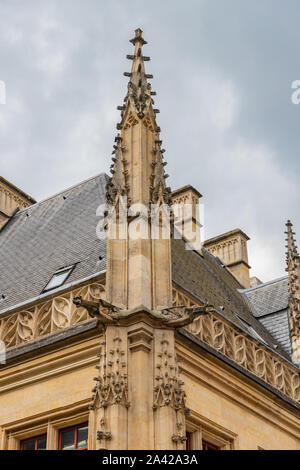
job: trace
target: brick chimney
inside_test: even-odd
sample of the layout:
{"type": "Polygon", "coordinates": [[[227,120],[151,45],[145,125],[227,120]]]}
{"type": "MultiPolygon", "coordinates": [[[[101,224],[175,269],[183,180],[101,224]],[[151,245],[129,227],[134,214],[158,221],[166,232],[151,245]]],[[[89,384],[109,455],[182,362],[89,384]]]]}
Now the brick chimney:
{"type": "Polygon", "coordinates": [[[36,201],[18,188],[1,176],[0,177],[0,231],[9,220],[15,213],[18,209],[21,210],[35,203],[36,201]]]}
{"type": "Polygon", "coordinates": [[[248,259],[247,242],[249,238],[241,229],[236,229],[205,241],[203,246],[216,257],[218,257],[244,288],[250,288],[250,280],[249,271],[250,267],[248,263],[248,259]]]}

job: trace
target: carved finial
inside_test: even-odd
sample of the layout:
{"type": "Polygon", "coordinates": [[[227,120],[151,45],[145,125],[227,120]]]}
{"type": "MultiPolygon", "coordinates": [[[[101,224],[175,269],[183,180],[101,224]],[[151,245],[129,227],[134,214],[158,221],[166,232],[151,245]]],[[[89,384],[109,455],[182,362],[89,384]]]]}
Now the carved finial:
{"type": "Polygon", "coordinates": [[[143,32],[141,28],[137,28],[135,31],[135,37],[129,41],[134,45],[139,44],[144,45],[148,43],[146,42],[142,36],[142,34],[143,32]]]}
{"type": "Polygon", "coordinates": [[[147,80],[153,78],[151,74],[146,74],[145,69],[144,62],[150,60],[150,57],[142,55],[142,46],[147,43],[142,36],[142,30],[139,28],[135,30],[135,37],[129,41],[134,45],[134,55],[126,55],[127,59],[132,60],[132,65],[131,72],[125,72],[124,75],[129,77],[128,92],[124,102],[131,103],[135,109],[137,116],[142,120],[146,114],[146,110],[152,102],[151,93],[151,87],[147,80]]]}

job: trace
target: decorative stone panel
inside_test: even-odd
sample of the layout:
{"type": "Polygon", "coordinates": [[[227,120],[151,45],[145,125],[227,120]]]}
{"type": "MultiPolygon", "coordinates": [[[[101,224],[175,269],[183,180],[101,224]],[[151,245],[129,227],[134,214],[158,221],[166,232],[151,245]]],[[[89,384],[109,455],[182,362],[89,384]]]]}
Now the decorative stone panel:
{"type": "MultiPolygon", "coordinates": [[[[220,353],[232,360],[240,366],[247,370],[295,401],[300,402],[300,379],[298,370],[275,354],[270,351],[257,341],[251,339],[241,331],[236,328],[222,317],[216,313],[211,313],[207,315],[198,317],[192,324],[186,327],[188,331],[220,353]]],[[[177,289],[173,289],[173,302],[174,306],[184,304],[190,306],[194,303],[192,299],[177,289]]]]}
{"type": "Polygon", "coordinates": [[[3,341],[7,349],[31,342],[46,335],[65,329],[89,319],[87,311],[83,308],[77,308],[73,303],[74,298],[80,296],[85,300],[97,301],[105,291],[104,285],[99,282],[94,282],[90,284],[57,296],[50,300],[45,301],[25,310],[22,310],[9,316],[0,319],[0,340],[3,341]]]}

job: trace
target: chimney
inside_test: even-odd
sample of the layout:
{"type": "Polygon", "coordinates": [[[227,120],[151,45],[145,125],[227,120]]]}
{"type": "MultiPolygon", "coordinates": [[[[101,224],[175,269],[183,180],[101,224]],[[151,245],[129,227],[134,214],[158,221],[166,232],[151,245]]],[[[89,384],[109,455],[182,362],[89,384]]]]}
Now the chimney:
{"type": "Polygon", "coordinates": [[[35,203],[36,201],[18,188],[1,176],[0,177],[0,231],[17,211],[25,208],[35,203]]]}
{"type": "Polygon", "coordinates": [[[244,288],[250,288],[250,280],[249,271],[250,267],[248,261],[247,242],[249,238],[241,229],[236,229],[229,232],[207,240],[203,244],[206,249],[216,257],[218,257],[238,281],[244,288]]]}
{"type": "MultiPolygon", "coordinates": [[[[196,250],[201,253],[200,238],[200,230],[201,226],[200,223],[199,200],[202,196],[192,185],[187,185],[172,192],[172,204],[175,205],[181,206],[182,208],[186,205],[190,205],[192,211],[185,213],[184,218],[184,222],[187,223],[192,222],[192,230],[195,234],[198,226],[197,239],[195,243],[191,243],[192,247],[194,245],[196,250]]],[[[184,225],[182,222],[176,223],[176,217],[175,219],[175,225],[179,231],[186,239],[186,232],[184,229],[184,225]]]]}
{"type": "Polygon", "coordinates": [[[250,278],[250,287],[253,288],[263,284],[263,283],[260,279],[255,276],[254,276],[250,278]]]}

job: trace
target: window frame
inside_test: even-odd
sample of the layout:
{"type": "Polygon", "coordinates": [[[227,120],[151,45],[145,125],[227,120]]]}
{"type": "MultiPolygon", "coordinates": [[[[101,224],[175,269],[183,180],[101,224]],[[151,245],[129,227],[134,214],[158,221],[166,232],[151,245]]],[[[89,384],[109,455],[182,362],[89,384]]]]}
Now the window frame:
{"type": "Polygon", "coordinates": [[[192,450],[192,435],[193,433],[189,431],[186,431],[186,450],[192,450]]]}
{"type": "Polygon", "coordinates": [[[220,447],[207,441],[203,439],[202,442],[202,450],[209,450],[209,449],[204,449],[204,446],[208,447],[209,448],[210,448],[210,450],[216,450],[216,451],[220,450],[220,447]]]}
{"type": "Polygon", "coordinates": [[[46,441],[46,447],[45,451],[47,449],[47,433],[45,434],[43,434],[36,436],[31,437],[26,439],[20,440],[20,450],[22,451],[26,449],[22,448],[25,446],[23,445],[29,442],[35,441],[35,447],[34,451],[39,450],[43,450],[41,449],[37,449],[37,444],[38,440],[43,439],[45,439],[46,441]]]}
{"type": "Polygon", "coordinates": [[[41,414],[32,416],[27,418],[20,423],[19,421],[13,422],[8,425],[4,425],[0,427],[0,438],[2,441],[2,448],[9,450],[20,450],[20,442],[36,436],[47,434],[47,450],[58,450],[59,431],[65,428],[74,426],[80,423],[89,423],[89,442],[88,449],[96,448],[96,437],[95,440],[92,433],[93,425],[93,420],[89,408],[90,400],[88,397],[84,402],[78,403],[74,406],[72,406],[63,412],[59,409],[51,410],[46,410],[41,414]],[[37,425],[37,420],[40,424],[37,425]]]}
{"type": "Polygon", "coordinates": [[[49,292],[58,288],[65,284],[65,283],[73,271],[76,265],[77,264],[75,264],[59,269],[53,273],[51,277],[45,286],[42,291],[42,294],[48,292],[49,292]],[[54,277],[57,275],[65,273],[66,271],[67,273],[67,274],[63,281],[61,283],[57,285],[52,287],[48,287],[54,277]]]}
{"type": "Polygon", "coordinates": [[[190,450],[202,450],[202,442],[204,441],[219,448],[217,450],[229,450],[238,449],[239,447],[237,434],[202,415],[192,410],[186,423],[186,434],[189,433],[190,443],[190,450]]]}
{"type": "Polygon", "coordinates": [[[58,446],[58,450],[65,450],[63,449],[62,448],[62,435],[63,433],[68,431],[75,430],[74,445],[74,449],[71,450],[77,451],[88,450],[88,443],[86,447],[80,448],[76,448],[77,444],[78,434],[78,429],[85,427],[89,428],[89,424],[88,421],[83,423],[82,423],[64,428],[60,429],[59,428],[58,446]]]}

